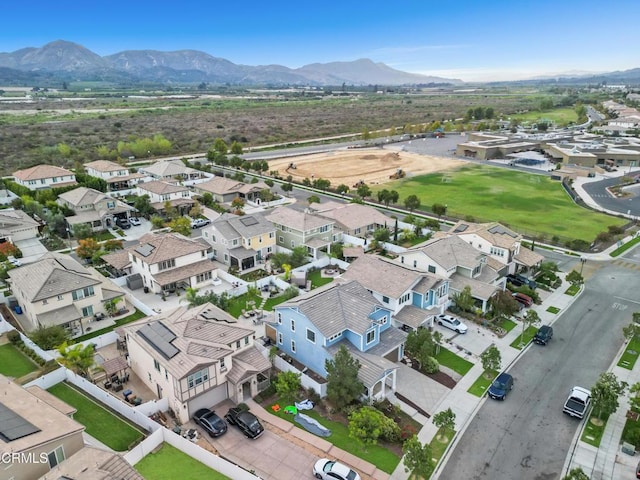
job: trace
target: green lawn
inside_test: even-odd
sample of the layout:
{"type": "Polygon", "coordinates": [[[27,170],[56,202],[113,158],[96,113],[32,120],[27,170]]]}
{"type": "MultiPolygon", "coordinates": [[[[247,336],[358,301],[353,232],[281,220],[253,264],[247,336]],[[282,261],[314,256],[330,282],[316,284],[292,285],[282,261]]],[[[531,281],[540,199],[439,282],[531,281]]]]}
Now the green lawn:
{"type": "Polygon", "coordinates": [[[53,386],[47,390],[60,399],[77,409],[74,415],[75,420],[86,427],[86,432],[117,452],[127,451],[132,444],[142,438],[144,434],[79,391],[63,382],[53,386]]]}
{"type": "Polygon", "coordinates": [[[473,363],[468,361],[465,359],[460,357],[446,348],[440,348],[440,351],[435,357],[439,364],[449,368],[453,370],[463,376],[473,367],[473,363]]]}
{"type": "Polygon", "coordinates": [[[585,442],[597,448],[599,448],[600,443],[606,424],[608,417],[603,419],[602,421],[598,420],[596,415],[592,412],[586,424],[581,437],[581,441],[585,442]],[[592,420],[595,420],[597,424],[593,424],[592,420]],[[599,425],[600,422],[603,425],[599,425]]]}
{"type": "Polygon", "coordinates": [[[327,284],[333,281],[333,277],[321,277],[321,269],[310,271],[307,276],[307,280],[311,280],[313,287],[319,287],[327,284]]]}
{"type": "MultiPolygon", "coordinates": [[[[371,445],[363,447],[352,438],[349,437],[348,427],[341,423],[329,420],[323,417],[313,410],[303,412],[307,415],[315,419],[332,432],[330,436],[323,439],[338,447],[360,458],[369,462],[385,472],[392,473],[400,461],[400,458],[390,451],[378,445],[371,445]]],[[[292,415],[284,413],[284,408],[277,412],[273,412],[270,405],[266,410],[275,415],[288,421],[301,428],[298,424],[294,422],[292,415]]]]}
{"type": "Polygon", "coordinates": [[[38,366],[20,350],[12,344],[7,344],[0,346],[0,373],[6,376],[17,378],[21,377],[36,370],[38,366]]]}
{"type": "Polygon", "coordinates": [[[134,467],[138,472],[148,480],[172,480],[176,479],[187,480],[199,480],[205,478],[211,480],[224,480],[230,478],[212,469],[165,442],[156,452],[148,454],[139,462],[134,467]]]}
{"type": "Polygon", "coordinates": [[[617,364],[619,366],[629,370],[632,370],[637,360],[640,353],[640,339],[636,337],[631,340],[627,345],[621,357],[617,364]]]}
{"type": "Polygon", "coordinates": [[[504,329],[505,329],[507,333],[514,329],[517,325],[517,323],[512,320],[508,319],[505,319],[501,322],[500,327],[504,329]]]}
{"type": "Polygon", "coordinates": [[[512,347],[520,350],[526,346],[532,340],[536,333],[539,328],[534,326],[530,326],[525,329],[524,334],[519,335],[510,345],[512,347]]]}
{"type": "Polygon", "coordinates": [[[455,430],[446,429],[442,426],[438,431],[436,435],[432,440],[430,444],[431,448],[432,458],[435,462],[437,464],[444,454],[448,446],[452,441],[455,434],[455,430]],[[443,441],[439,440],[442,439],[443,441]]]}
{"type": "Polygon", "coordinates": [[[631,248],[639,243],[640,243],[640,236],[634,238],[620,247],[611,252],[610,255],[612,257],[616,257],[620,255],[631,248]]]}
{"type": "Polygon", "coordinates": [[[248,292],[246,293],[229,299],[229,304],[226,310],[229,314],[235,318],[237,318],[242,315],[242,309],[246,310],[254,307],[248,307],[247,302],[251,301],[255,302],[255,308],[259,307],[262,301],[262,297],[258,294],[248,292]]]}
{"type": "Polygon", "coordinates": [[[578,285],[571,285],[565,292],[565,294],[572,296],[575,296],[580,290],[580,286],[578,285]]]}
{"type": "Polygon", "coordinates": [[[467,391],[475,396],[482,397],[486,392],[498,373],[499,372],[493,371],[484,371],[478,378],[467,391]]]}
{"type": "Polygon", "coordinates": [[[143,312],[137,309],[136,309],[134,313],[130,315],[117,320],[116,319],[115,325],[101,329],[92,331],[74,339],[78,343],[104,334],[114,330],[118,327],[132,322],[145,317],[147,315],[143,312]]]}
{"type": "Polygon", "coordinates": [[[374,193],[383,188],[398,191],[401,201],[414,193],[421,201],[422,209],[427,210],[435,203],[446,203],[448,215],[458,218],[472,217],[479,221],[498,221],[521,233],[532,235],[545,235],[548,239],[556,235],[561,239],[581,239],[590,242],[610,225],[622,226],[626,220],[585,209],[576,205],[565,192],[560,183],[542,175],[538,175],[485,165],[472,165],[463,167],[450,173],[451,182],[442,182],[443,174],[434,174],[410,177],[394,182],[371,187],[374,193]]]}
{"type": "Polygon", "coordinates": [[[97,232],[92,236],[99,242],[100,242],[113,239],[115,238],[112,233],[108,230],[103,230],[105,231],[97,232]]]}
{"type": "Polygon", "coordinates": [[[555,314],[559,313],[561,309],[557,307],[553,306],[549,306],[546,310],[548,312],[555,314]]]}
{"type": "Polygon", "coordinates": [[[531,111],[524,113],[510,115],[510,118],[520,120],[526,122],[536,122],[540,120],[549,120],[562,125],[566,125],[570,122],[575,122],[579,119],[574,108],[570,107],[565,108],[559,108],[543,112],[537,111],[531,111]]]}

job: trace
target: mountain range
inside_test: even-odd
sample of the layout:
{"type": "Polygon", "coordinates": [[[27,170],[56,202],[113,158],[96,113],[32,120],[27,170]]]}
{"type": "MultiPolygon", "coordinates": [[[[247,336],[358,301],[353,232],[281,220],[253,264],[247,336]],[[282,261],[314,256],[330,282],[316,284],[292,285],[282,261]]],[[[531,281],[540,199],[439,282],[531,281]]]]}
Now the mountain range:
{"type": "Polygon", "coordinates": [[[394,85],[461,84],[462,80],[422,75],[396,70],[382,63],[375,63],[367,58],[348,62],[315,63],[294,69],[279,65],[248,66],[236,64],[228,60],[195,50],[183,50],[167,52],[152,50],[128,50],[103,57],[78,44],[58,39],[41,47],[30,47],[7,53],[0,53],[0,84],[23,84],[29,81],[106,81],[123,84],[149,83],[173,85],[198,83],[245,85],[268,85],[272,86],[293,85],[325,86],[332,85],[394,85]]]}

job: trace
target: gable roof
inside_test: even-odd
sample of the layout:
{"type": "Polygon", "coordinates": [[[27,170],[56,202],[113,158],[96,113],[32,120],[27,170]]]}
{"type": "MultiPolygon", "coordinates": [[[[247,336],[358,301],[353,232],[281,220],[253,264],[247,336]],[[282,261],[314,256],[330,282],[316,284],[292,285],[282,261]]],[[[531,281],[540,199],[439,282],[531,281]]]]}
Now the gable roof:
{"type": "Polygon", "coordinates": [[[276,231],[274,225],[266,219],[264,215],[260,213],[256,213],[248,215],[241,216],[225,213],[211,223],[226,239],[231,239],[240,237],[245,238],[250,238],[276,231]]]}
{"type": "Polygon", "coordinates": [[[443,268],[447,270],[460,266],[473,269],[478,265],[480,261],[485,255],[481,253],[466,242],[457,236],[449,236],[447,237],[435,238],[407,250],[407,253],[418,252],[423,253],[443,268]]]}
{"type": "Polygon", "coordinates": [[[301,212],[287,207],[278,207],[265,217],[275,224],[286,226],[292,229],[303,232],[316,229],[326,225],[334,224],[336,222],[316,215],[309,214],[305,212],[301,212]]]}
{"type": "Polygon", "coordinates": [[[57,166],[44,164],[37,165],[30,168],[16,171],[13,176],[23,181],[44,179],[49,178],[67,176],[71,175],[74,176],[73,172],[57,166]]]}
{"type": "Polygon", "coordinates": [[[456,235],[464,235],[475,234],[486,240],[493,245],[503,248],[510,249],[518,242],[522,239],[521,235],[497,222],[478,224],[464,221],[460,221],[452,226],[448,233],[456,235]]]}
{"type": "Polygon", "coordinates": [[[69,256],[52,252],[48,252],[37,261],[9,271],[9,276],[14,287],[23,292],[27,301],[34,302],[91,286],[98,285],[101,281],[93,277],[90,271],[85,268],[69,256]]]}
{"type": "Polygon", "coordinates": [[[313,204],[308,208],[320,216],[334,220],[343,227],[348,230],[353,230],[357,228],[373,224],[381,225],[385,225],[389,228],[394,228],[395,220],[385,215],[374,207],[369,206],[356,203],[341,203],[330,201],[323,204],[313,204]]]}
{"type": "Polygon", "coordinates": [[[129,171],[128,167],[120,165],[116,162],[105,160],[98,160],[83,164],[85,168],[91,168],[97,171],[104,172],[120,171],[124,170],[129,171]]]}
{"type": "Polygon", "coordinates": [[[145,190],[158,195],[175,193],[182,192],[188,190],[187,187],[178,185],[164,181],[157,180],[157,181],[144,182],[136,185],[140,189],[145,190]]]}
{"type": "Polygon", "coordinates": [[[245,194],[271,188],[267,184],[261,181],[253,184],[249,184],[228,178],[224,177],[215,176],[205,182],[197,184],[194,188],[201,190],[220,195],[239,193],[245,194]]]}
{"type": "Polygon", "coordinates": [[[178,175],[189,174],[196,172],[200,173],[198,170],[188,167],[180,160],[164,160],[155,162],[151,165],[142,167],[139,168],[139,171],[148,173],[149,175],[163,177],[178,175]]]}
{"type": "Polygon", "coordinates": [[[194,239],[189,238],[177,233],[148,233],[139,238],[139,244],[133,247],[130,247],[127,251],[147,264],[154,264],[159,262],[176,258],[205,250],[207,250],[207,246],[194,239]]]}
{"type": "Polygon", "coordinates": [[[109,201],[113,202],[122,209],[132,210],[132,208],[124,203],[95,189],[84,187],[79,187],[63,193],[58,196],[60,198],[69,204],[75,207],[79,207],[87,205],[95,205],[102,201],[109,201]]]}
{"type": "Polygon", "coordinates": [[[4,233],[5,232],[10,233],[16,230],[20,230],[31,227],[37,227],[41,225],[22,210],[6,209],[0,211],[0,232],[4,233]]]}

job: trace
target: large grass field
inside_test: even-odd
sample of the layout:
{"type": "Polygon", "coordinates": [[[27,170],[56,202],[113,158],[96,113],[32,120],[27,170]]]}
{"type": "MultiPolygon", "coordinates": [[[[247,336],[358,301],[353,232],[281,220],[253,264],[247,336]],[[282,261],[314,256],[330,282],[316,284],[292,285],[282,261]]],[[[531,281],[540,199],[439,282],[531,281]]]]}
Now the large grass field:
{"type": "Polygon", "coordinates": [[[598,233],[606,231],[609,225],[623,225],[625,220],[588,210],[576,205],[564,191],[562,185],[546,176],[531,174],[503,168],[481,165],[468,165],[450,173],[450,182],[443,182],[443,174],[433,174],[408,178],[395,182],[373,187],[372,190],[389,189],[398,191],[401,202],[410,195],[417,195],[421,202],[421,209],[427,211],[435,203],[446,204],[448,215],[458,218],[472,217],[479,222],[497,221],[521,233],[532,236],[543,235],[550,239],[555,236],[562,240],[582,239],[589,242],[593,241],[598,233]]]}
{"type": "Polygon", "coordinates": [[[38,367],[32,360],[25,355],[12,344],[0,345],[0,373],[6,376],[17,378],[21,377],[36,370],[38,367]]]}
{"type": "Polygon", "coordinates": [[[159,450],[146,456],[139,462],[135,465],[135,469],[148,480],[171,480],[175,479],[188,480],[199,480],[205,478],[211,480],[223,480],[228,479],[228,477],[210,468],[167,443],[164,443],[159,450]]]}
{"type": "Polygon", "coordinates": [[[561,125],[565,125],[571,122],[576,122],[578,118],[575,108],[571,107],[561,108],[542,112],[533,110],[525,113],[508,115],[512,119],[517,119],[523,121],[536,122],[539,120],[550,120],[561,125]]]}
{"type": "Polygon", "coordinates": [[[122,452],[127,451],[132,444],[143,437],[142,433],[88,397],[77,390],[64,383],[59,383],[48,389],[50,393],[77,409],[74,415],[75,420],[86,427],[86,433],[97,439],[116,451],[122,452]]]}

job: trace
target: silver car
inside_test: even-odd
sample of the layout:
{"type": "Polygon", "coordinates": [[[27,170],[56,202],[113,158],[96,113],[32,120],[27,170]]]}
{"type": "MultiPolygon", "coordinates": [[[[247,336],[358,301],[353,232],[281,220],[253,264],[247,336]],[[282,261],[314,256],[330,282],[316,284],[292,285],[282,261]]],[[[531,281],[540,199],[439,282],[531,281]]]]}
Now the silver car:
{"type": "Polygon", "coordinates": [[[450,315],[443,314],[436,316],[436,322],[440,325],[455,331],[461,334],[467,333],[468,327],[457,318],[450,315]]]}

